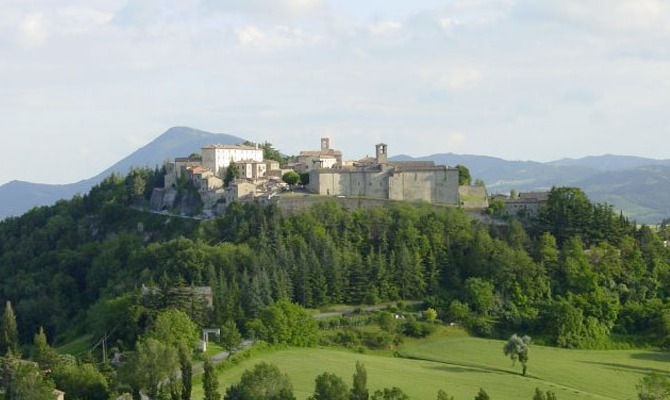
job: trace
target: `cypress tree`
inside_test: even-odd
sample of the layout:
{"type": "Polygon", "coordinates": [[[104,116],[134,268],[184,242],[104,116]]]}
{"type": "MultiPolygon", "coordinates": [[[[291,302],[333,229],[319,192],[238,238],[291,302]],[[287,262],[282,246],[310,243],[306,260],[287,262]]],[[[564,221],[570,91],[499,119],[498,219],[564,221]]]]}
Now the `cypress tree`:
{"type": "Polygon", "coordinates": [[[218,390],[218,380],[215,369],[212,363],[208,360],[206,360],[204,366],[203,386],[204,396],[204,400],[220,400],[221,396],[218,390]]]}
{"type": "Polygon", "coordinates": [[[350,400],[368,400],[369,394],[367,387],[367,373],[365,368],[363,364],[357,361],[356,366],[356,370],[353,376],[353,383],[351,391],[350,400]]]}
{"type": "Polygon", "coordinates": [[[184,346],[180,346],[179,353],[181,376],[182,389],[181,392],[181,400],[191,400],[192,382],[192,363],[188,349],[184,346]]]}
{"type": "Polygon", "coordinates": [[[4,313],[0,322],[0,354],[11,354],[15,356],[20,356],[17,324],[15,315],[10,301],[7,301],[4,313]]]}

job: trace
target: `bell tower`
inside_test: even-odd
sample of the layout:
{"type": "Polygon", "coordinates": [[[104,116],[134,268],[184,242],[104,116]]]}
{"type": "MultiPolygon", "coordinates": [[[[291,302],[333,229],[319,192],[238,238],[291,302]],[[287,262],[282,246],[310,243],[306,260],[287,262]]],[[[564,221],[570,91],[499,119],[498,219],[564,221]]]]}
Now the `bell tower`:
{"type": "Polygon", "coordinates": [[[388,163],[387,162],[387,145],[383,143],[381,143],[376,145],[376,159],[377,163],[382,164],[388,163]]]}
{"type": "Polygon", "coordinates": [[[321,140],[321,151],[326,151],[330,149],[330,141],[328,137],[322,137],[321,140]]]}

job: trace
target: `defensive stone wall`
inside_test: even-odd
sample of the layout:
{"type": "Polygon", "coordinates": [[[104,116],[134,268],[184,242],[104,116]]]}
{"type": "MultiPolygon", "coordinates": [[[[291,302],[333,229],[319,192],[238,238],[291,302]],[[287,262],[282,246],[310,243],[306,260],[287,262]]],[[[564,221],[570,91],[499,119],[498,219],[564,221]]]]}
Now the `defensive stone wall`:
{"type": "Polygon", "coordinates": [[[329,196],[350,196],[389,200],[422,201],[441,204],[459,204],[458,185],[458,170],[450,168],[417,168],[406,170],[385,166],[376,168],[356,169],[344,169],[331,171],[323,170],[316,170],[311,172],[308,190],[313,193],[329,196]]]}

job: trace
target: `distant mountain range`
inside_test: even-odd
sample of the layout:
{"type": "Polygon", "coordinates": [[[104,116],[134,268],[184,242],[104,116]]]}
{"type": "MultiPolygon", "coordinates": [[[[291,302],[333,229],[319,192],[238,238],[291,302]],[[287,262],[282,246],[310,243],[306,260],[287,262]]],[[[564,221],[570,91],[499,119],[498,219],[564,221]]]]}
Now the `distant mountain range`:
{"type": "MultiPolygon", "coordinates": [[[[490,193],[504,193],[514,189],[521,191],[547,190],[553,186],[580,186],[594,201],[606,201],[641,223],[657,223],[670,216],[670,161],[628,156],[611,155],[591,156],[578,159],[565,159],[544,163],[532,161],[510,161],[494,157],[473,155],[460,155],[451,152],[415,158],[404,155],[395,156],[391,160],[429,160],[441,164],[453,165],[462,164],[469,168],[473,177],[483,179],[490,193]]],[[[78,193],[85,193],[111,173],[126,174],[132,166],[156,166],[171,158],[188,155],[208,144],[240,144],[246,139],[226,134],[216,134],[185,127],[174,127],[96,176],[79,182],[62,185],[42,184],[19,181],[13,181],[0,186],[0,219],[21,214],[36,206],[52,204],[60,199],[67,199],[78,193]]]]}
{"type": "Polygon", "coordinates": [[[10,216],[21,215],[35,206],[48,205],[62,199],[68,199],[78,193],[84,194],[106,177],[114,173],[126,174],[134,166],[147,166],[152,167],[162,165],[165,160],[180,156],[185,156],[198,151],[203,146],[210,144],[237,144],[245,141],[241,138],[226,134],[216,134],[185,127],[173,127],[143,147],[137,150],[94,177],[73,183],[59,185],[34,183],[22,181],[12,181],[0,186],[0,219],[10,216]]]}
{"type": "Polygon", "coordinates": [[[513,189],[525,191],[547,190],[554,186],[574,186],[582,188],[591,199],[600,202],[608,202],[628,216],[641,223],[657,223],[670,216],[670,160],[661,160],[638,157],[613,155],[591,156],[578,159],[565,159],[544,163],[532,161],[510,161],[493,157],[444,153],[417,158],[404,155],[393,157],[394,160],[409,160],[432,161],[442,164],[453,165],[463,164],[469,168],[473,179],[480,178],[486,183],[489,193],[506,193],[513,189]]]}

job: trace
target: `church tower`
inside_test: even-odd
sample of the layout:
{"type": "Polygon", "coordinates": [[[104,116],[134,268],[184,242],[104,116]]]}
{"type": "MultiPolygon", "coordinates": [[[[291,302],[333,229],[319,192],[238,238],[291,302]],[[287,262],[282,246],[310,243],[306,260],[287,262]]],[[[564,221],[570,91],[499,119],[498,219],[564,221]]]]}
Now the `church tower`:
{"type": "Polygon", "coordinates": [[[328,137],[322,137],[321,140],[321,151],[326,151],[330,149],[330,142],[328,137]]]}
{"type": "Polygon", "coordinates": [[[383,143],[381,143],[376,145],[376,159],[377,163],[382,164],[388,163],[387,162],[387,145],[383,143]]]}

